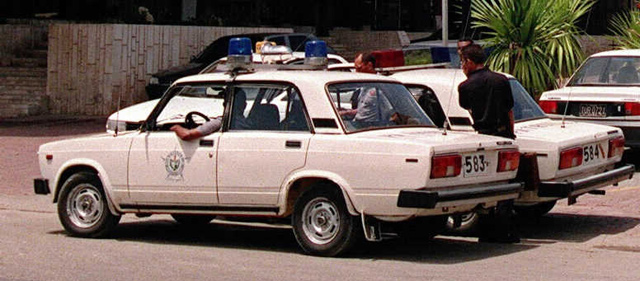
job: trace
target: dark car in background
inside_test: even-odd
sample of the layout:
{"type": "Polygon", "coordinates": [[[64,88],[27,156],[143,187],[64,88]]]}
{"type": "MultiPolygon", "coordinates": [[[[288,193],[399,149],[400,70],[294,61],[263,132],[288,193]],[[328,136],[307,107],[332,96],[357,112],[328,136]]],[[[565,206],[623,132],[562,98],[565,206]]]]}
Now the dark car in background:
{"type": "MultiPolygon", "coordinates": [[[[169,86],[176,80],[183,77],[197,74],[203,69],[213,62],[223,57],[227,56],[229,40],[236,37],[249,37],[253,43],[266,40],[276,43],[278,45],[284,45],[290,47],[292,51],[300,51],[304,52],[305,45],[307,41],[317,40],[317,37],[312,34],[304,33],[255,33],[253,34],[240,34],[225,36],[219,38],[215,40],[196,56],[193,56],[190,62],[184,65],[176,66],[161,70],[152,75],[146,88],[147,95],[150,100],[160,98],[169,86]]],[[[336,52],[327,45],[327,52],[332,54],[336,52]]]]}

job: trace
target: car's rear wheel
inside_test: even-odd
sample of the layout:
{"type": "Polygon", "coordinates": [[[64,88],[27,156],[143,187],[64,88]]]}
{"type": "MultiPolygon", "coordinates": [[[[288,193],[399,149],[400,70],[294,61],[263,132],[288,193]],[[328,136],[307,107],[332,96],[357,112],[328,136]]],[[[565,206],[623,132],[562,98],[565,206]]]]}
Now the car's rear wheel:
{"type": "Polygon", "coordinates": [[[177,222],[180,224],[189,226],[193,226],[204,225],[209,223],[216,217],[213,215],[206,215],[184,214],[171,214],[172,218],[177,222]]]}
{"type": "Polygon", "coordinates": [[[113,230],[120,220],[120,216],[114,215],[110,212],[103,188],[99,178],[94,174],[86,172],[81,172],[73,175],[66,180],[62,187],[59,200],[57,205],[59,218],[65,230],[74,236],[85,237],[103,237],[109,234],[113,230]]]}
{"type": "Polygon", "coordinates": [[[324,256],[334,256],[345,253],[348,250],[356,243],[362,234],[357,217],[351,216],[348,211],[342,194],[337,190],[331,187],[325,185],[321,185],[302,194],[295,204],[292,219],[293,229],[296,239],[305,252],[315,255],[324,256]]]}
{"type": "Polygon", "coordinates": [[[529,206],[514,206],[514,209],[517,214],[521,216],[528,217],[539,217],[544,215],[551,211],[552,209],[555,205],[557,201],[549,201],[547,202],[543,202],[535,205],[529,206]]]}
{"type": "Polygon", "coordinates": [[[455,224],[455,219],[452,215],[448,217],[446,225],[446,229],[454,233],[466,234],[470,234],[476,231],[478,224],[479,219],[479,215],[475,212],[469,212],[460,215],[460,226],[456,227],[455,224]]]}

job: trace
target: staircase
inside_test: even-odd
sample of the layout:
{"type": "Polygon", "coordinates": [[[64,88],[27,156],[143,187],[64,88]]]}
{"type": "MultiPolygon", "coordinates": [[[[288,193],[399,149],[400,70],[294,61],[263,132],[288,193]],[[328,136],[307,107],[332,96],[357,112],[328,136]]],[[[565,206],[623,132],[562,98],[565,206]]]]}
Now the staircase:
{"type": "Polygon", "coordinates": [[[46,84],[47,86],[47,43],[46,36],[38,42],[35,42],[30,48],[17,52],[13,58],[5,59],[0,63],[0,119],[43,114],[47,112],[46,84]]]}
{"type": "Polygon", "coordinates": [[[346,59],[348,61],[352,62],[356,53],[357,52],[349,50],[346,46],[340,43],[336,38],[332,37],[328,36],[330,37],[319,37],[319,39],[325,41],[326,44],[333,48],[337,55],[339,55],[346,59]]]}

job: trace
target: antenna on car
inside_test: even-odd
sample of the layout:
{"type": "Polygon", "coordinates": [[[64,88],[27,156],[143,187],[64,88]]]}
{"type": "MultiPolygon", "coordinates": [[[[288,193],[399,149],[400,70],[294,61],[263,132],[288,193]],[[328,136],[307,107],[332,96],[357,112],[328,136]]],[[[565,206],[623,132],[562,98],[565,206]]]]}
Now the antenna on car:
{"type": "Polygon", "coordinates": [[[561,124],[561,128],[565,128],[565,118],[569,107],[569,103],[572,92],[572,88],[569,89],[569,94],[566,102],[564,111],[562,117],[561,124]]]}
{"type": "Polygon", "coordinates": [[[454,90],[457,91],[457,89],[455,89],[455,82],[459,71],[454,71],[453,73],[453,77],[451,82],[452,86],[450,88],[449,100],[447,108],[447,111],[445,115],[445,120],[443,124],[443,135],[447,135],[447,128],[451,122],[449,118],[450,109],[452,101],[453,95],[454,90]]]}
{"type": "Polygon", "coordinates": [[[119,115],[121,99],[122,91],[119,91],[117,105],[116,118],[114,134],[114,137],[117,137],[118,135],[119,129],[118,131],[119,125],[119,115]]]}

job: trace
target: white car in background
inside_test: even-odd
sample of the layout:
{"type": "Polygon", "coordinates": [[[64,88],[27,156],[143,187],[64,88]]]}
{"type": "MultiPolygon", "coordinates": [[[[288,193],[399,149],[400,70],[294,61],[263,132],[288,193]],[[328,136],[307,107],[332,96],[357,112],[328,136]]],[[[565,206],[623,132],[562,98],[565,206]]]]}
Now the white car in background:
{"type": "MultiPolygon", "coordinates": [[[[633,165],[619,165],[623,153],[624,137],[620,129],[614,127],[571,121],[554,121],[547,117],[520,83],[513,76],[507,75],[510,83],[514,99],[515,130],[516,140],[523,156],[518,180],[525,181],[525,190],[515,202],[515,209],[518,213],[531,216],[540,216],[550,211],[559,199],[568,198],[569,204],[573,204],[578,196],[588,193],[605,193],[597,189],[631,178],[635,170],[633,165]]],[[[424,69],[397,73],[390,76],[405,84],[417,99],[424,94],[421,106],[438,126],[442,127],[446,122],[452,130],[473,131],[472,119],[468,111],[459,106],[457,86],[467,78],[460,69],[424,69]]]]}
{"type": "Polygon", "coordinates": [[[626,145],[635,149],[640,148],[640,77],[637,72],[640,67],[640,49],[624,50],[608,51],[595,54],[589,57],[569,80],[566,86],[556,90],[544,92],[539,100],[540,107],[553,119],[560,120],[570,120],[621,127],[626,139],[626,145]]]}

